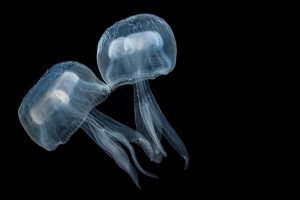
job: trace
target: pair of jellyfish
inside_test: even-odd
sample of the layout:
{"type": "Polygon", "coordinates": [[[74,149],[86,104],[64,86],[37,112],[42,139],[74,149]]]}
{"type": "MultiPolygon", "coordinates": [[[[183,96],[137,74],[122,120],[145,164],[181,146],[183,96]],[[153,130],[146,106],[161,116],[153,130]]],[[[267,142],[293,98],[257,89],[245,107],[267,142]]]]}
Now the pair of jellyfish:
{"type": "Polygon", "coordinates": [[[139,14],[119,21],[105,31],[98,44],[97,53],[97,64],[104,82],[100,81],[89,68],[82,64],[74,61],[70,61],[59,63],[50,68],[38,82],[27,94],[21,103],[18,113],[21,123],[32,140],[45,149],[51,151],[57,148],[61,144],[66,143],[73,134],[81,127],[96,144],[100,146],[116,163],[120,168],[127,172],[137,186],[139,186],[137,172],[129,159],[124,147],[129,150],[134,164],[139,171],[148,176],[156,178],[156,175],[142,168],[136,158],[132,143],[136,144],[142,148],[151,161],[160,163],[163,157],[168,156],[161,143],[162,135],[185,160],[185,170],[188,166],[189,157],[186,149],[182,141],[166,119],[159,107],[150,89],[148,80],[167,74],[175,68],[177,48],[174,35],[170,27],[163,19],[151,14],[139,14]],[[134,108],[136,131],[100,112],[95,107],[105,101],[110,93],[121,85],[134,85],[134,108]]]}

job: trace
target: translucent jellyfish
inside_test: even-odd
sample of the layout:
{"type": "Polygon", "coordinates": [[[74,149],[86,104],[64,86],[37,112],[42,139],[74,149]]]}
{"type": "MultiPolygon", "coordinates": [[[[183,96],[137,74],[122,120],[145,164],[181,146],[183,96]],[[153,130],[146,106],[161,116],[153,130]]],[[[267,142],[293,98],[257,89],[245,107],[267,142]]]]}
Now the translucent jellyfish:
{"type": "Polygon", "coordinates": [[[135,117],[137,130],[143,134],[152,144],[154,151],[153,161],[157,162],[161,162],[162,157],[167,155],[160,141],[163,135],[173,147],[185,160],[185,169],[188,167],[189,157],[185,146],[175,131],[171,126],[161,111],[150,89],[148,79],[154,79],[161,75],[165,75],[172,71],[175,67],[177,50],[176,43],[172,30],[164,20],[152,14],[139,14],[122,20],[116,23],[105,31],[98,44],[97,55],[97,61],[100,72],[105,82],[109,85],[112,90],[122,85],[130,84],[134,84],[135,110],[135,117]]]}
{"type": "Polygon", "coordinates": [[[71,61],[57,64],[47,71],[34,87],[30,90],[24,98],[19,108],[18,114],[22,125],[32,140],[45,149],[51,151],[57,148],[58,145],[66,143],[73,134],[81,127],[92,139],[96,143],[111,157],[113,158],[118,166],[128,173],[137,186],[138,180],[137,174],[122,146],[128,148],[136,167],[143,173],[149,176],[155,177],[157,176],[142,169],[136,158],[134,150],[130,143],[135,143],[141,146],[149,157],[153,157],[153,151],[150,144],[141,134],[118,122],[100,112],[94,107],[104,101],[110,93],[110,89],[102,82],[96,78],[92,71],[82,64],[71,61]]]}

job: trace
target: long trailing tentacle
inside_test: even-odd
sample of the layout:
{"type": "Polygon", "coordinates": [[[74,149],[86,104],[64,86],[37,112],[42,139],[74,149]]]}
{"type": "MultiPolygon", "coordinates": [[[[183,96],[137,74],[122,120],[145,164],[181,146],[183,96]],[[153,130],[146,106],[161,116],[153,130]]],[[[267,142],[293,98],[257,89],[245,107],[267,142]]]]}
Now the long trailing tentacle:
{"type": "Polygon", "coordinates": [[[184,144],[176,132],[169,123],[161,111],[151,91],[148,81],[143,81],[136,84],[135,93],[135,104],[136,108],[139,112],[135,111],[135,114],[137,129],[144,134],[146,131],[145,137],[151,141],[154,148],[154,154],[156,149],[160,150],[161,154],[165,155],[163,150],[160,145],[159,140],[162,134],[171,145],[180,155],[180,156],[184,158],[185,162],[185,169],[187,169],[189,162],[189,157],[188,153],[184,144]],[[140,131],[139,129],[144,129],[140,131]]]}
{"type": "Polygon", "coordinates": [[[151,158],[153,151],[151,146],[147,140],[139,133],[120,123],[107,116],[95,109],[92,110],[87,117],[85,122],[80,126],[85,130],[95,143],[97,143],[109,156],[113,158],[118,166],[125,171],[126,171],[137,186],[140,187],[138,183],[138,177],[135,169],[131,163],[124,148],[125,146],[129,151],[133,161],[136,167],[144,174],[157,179],[156,175],[143,169],[138,162],[133,148],[130,143],[136,143],[142,146],[146,154],[151,158]]]}

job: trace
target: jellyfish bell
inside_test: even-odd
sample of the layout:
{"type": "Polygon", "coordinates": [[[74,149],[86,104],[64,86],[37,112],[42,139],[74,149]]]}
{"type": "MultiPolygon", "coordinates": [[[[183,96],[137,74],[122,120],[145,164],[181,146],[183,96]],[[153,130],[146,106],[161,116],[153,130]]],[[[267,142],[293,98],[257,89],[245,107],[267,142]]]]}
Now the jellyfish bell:
{"type": "Polygon", "coordinates": [[[144,174],[156,178],[156,175],[143,169],[139,164],[136,157],[135,152],[130,143],[134,143],[142,147],[146,154],[151,160],[153,152],[150,144],[141,134],[118,122],[98,111],[95,107],[106,99],[110,92],[109,87],[98,79],[85,65],[76,62],[70,61],[61,63],[55,65],[49,70],[45,74],[31,90],[26,95],[20,105],[18,113],[21,123],[28,134],[36,143],[45,149],[51,151],[55,149],[61,144],[66,143],[73,134],[80,128],[81,128],[90,136],[92,140],[102,148],[109,156],[113,158],[118,166],[128,173],[134,182],[138,185],[138,179],[136,171],[123,148],[126,147],[129,151],[135,166],[144,174]]]}
{"type": "Polygon", "coordinates": [[[126,84],[132,84],[144,80],[153,79],[161,75],[165,75],[172,71],[175,66],[177,49],[174,35],[170,27],[163,19],[151,14],[142,14],[138,15],[132,16],[118,22],[106,30],[98,43],[97,56],[97,61],[99,69],[103,79],[112,87],[117,87],[126,84]]]}
{"type": "Polygon", "coordinates": [[[134,85],[134,89],[135,123],[138,131],[142,133],[151,142],[154,152],[154,157],[153,161],[159,163],[167,154],[160,141],[163,136],[185,160],[185,168],[188,168],[189,158],[188,153],[183,143],[175,131],[169,123],[161,111],[150,89],[148,80],[153,79],[161,75],[166,75],[174,69],[176,62],[177,48],[175,38],[172,30],[168,24],[163,19],[151,14],[140,14],[123,19],[116,23],[105,31],[99,41],[97,51],[97,64],[103,79],[109,86],[113,90],[122,85],[130,84],[134,85]]]}
{"type": "Polygon", "coordinates": [[[21,104],[18,112],[19,118],[28,135],[39,145],[48,150],[55,150],[59,144],[66,143],[70,137],[81,125],[92,108],[104,101],[107,97],[110,91],[108,87],[102,82],[96,78],[92,71],[81,64],[76,62],[64,62],[66,63],[56,65],[46,72],[44,76],[39,81],[28,93],[24,98],[21,104]]]}

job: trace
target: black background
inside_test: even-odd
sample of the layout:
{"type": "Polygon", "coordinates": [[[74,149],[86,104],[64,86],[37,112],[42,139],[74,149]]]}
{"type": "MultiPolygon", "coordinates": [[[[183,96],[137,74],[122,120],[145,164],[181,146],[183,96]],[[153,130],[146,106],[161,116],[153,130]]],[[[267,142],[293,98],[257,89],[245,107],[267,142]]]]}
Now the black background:
{"type": "MultiPolygon", "coordinates": [[[[249,170],[250,163],[244,159],[248,154],[240,149],[248,143],[245,134],[251,133],[251,127],[242,113],[252,108],[245,100],[252,99],[243,92],[249,87],[243,80],[248,78],[248,67],[251,62],[242,46],[247,46],[253,39],[248,18],[244,13],[249,11],[246,5],[240,5],[238,10],[227,4],[192,4],[187,2],[175,3],[160,3],[156,1],[140,3],[136,1],[118,3],[114,1],[90,5],[73,3],[68,5],[52,4],[9,6],[10,13],[3,16],[3,46],[5,53],[3,65],[3,91],[9,98],[4,98],[5,118],[2,131],[3,175],[4,191],[16,191],[8,193],[14,195],[20,191],[27,190],[23,195],[40,198],[40,192],[46,196],[78,195],[94,196],[98,198],[108,195],[112,197],[120,196],[124,198],[137,196],[141,198],[164,195],[176,196],[182,194],[186,197],[192,195],[197,197],[238,195],[242,190],[247,195],[260,188],[247,183],[254,169],[249,170]],[[190,155],[190,165],[187,171],[183,170],[183,159],[163,140],[168,156],[160,165],[149,162],[141,150],[135,147],[140,162],[143,167],[159,175],[158,179],[149,178],[139,173],[141,189],[137,188],[130,179],[82,130],[77,130],[68,143],[51,152],[46,151],[31,141],[19,122],[17,115],[17,109],[26,93],[38,80],[48,68],[61,61],[75,60],[88,66],[101,80],[96,63],[96,50],[98,41],[105,29],[123,18],[140,13],[152,13],[165,19],[172,28],[176,38],[178,51],[176,68],[169,74],[150,81],[151,88],[162,111],[184,142],[190,155]],[[239,67],[242,63],[244,68],[239,67]]],[[[133,94],[131,86],[123,86],[114,91],[106,101],[97,108],[106,114],[133,128],[133,94]]]]}

